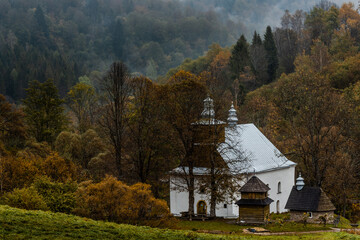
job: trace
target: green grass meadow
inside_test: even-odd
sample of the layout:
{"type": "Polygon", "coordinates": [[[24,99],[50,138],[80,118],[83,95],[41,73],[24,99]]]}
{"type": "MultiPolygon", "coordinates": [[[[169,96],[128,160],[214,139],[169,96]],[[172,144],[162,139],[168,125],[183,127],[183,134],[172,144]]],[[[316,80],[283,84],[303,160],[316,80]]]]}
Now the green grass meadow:
{"type": "MultiPolygon", "coordinates": [[[[224,222],[208,222],[207,228],[214,229],[219,228],[226,232],[235,232],[232,234],[202,234],[191,230],[189,224],[185,220],[184,223],[179,222],[179,226],[188,230],[171,230],[121,224],[93,220],[65,214],[40,211],[30,211],[13,208],[4,205],[0,205],[0,239],[97,239],[137,239],[141,240],[162,239],[192,239],[196,240],[219,239],[303,239],[360,239],[360,236],[343,233],[326,233],[316,234],[269,236],[246,235],[240,234],[243,227],[227,224],[224,222]]],[[[192,221],[193,228],[204,226],[204,223],[192,221]]]]}

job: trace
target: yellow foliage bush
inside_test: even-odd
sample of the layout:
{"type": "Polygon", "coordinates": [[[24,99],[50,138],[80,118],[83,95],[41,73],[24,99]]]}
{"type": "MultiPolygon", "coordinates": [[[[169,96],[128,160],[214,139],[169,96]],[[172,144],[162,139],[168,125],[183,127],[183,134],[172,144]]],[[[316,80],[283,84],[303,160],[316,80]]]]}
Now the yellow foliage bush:
{"type": "Polygon", "coordinates": [[[0,156],[0,183],[2,192],[9,192],[16,188],[21,188],[29,186],[32,184],[36,177],[41,176],[48,176],[52,181],[65,182],[71,180],[75,180],[78,176],[78,168],[74,163],[61,157],[55,152],[50,152],[50,154],[45,157],[34,155],[6,156],[0,156]]]}
{"type": "Polygon", "coordinates": [[[77,207],[74,211],[75,214],[99,220],[107,220],[121,223],[142,224],[157,227],[163,227],[168,226],[174,223],[174,219],[171,216],[167,204],[164,200],[160,200],[153,197],[150,189],[150,185],[138,183],[132,186],[129,186],[117,180],[113,177],[107,176],[104,180],[98,183],[84,182],[80,185],[76,193],[77,203],[77,207]]]}
{"type": "Polygon", "coordinates": [[[34,187],[29,187],[31,188],[16,189],[15,188],[13,192],[7,193],[2,197],[2,203],[13,207],[25,209],[30,210],[49,210],[49,209],[47,205],[42,196],[38,194],[38,193],[34,187]]]}

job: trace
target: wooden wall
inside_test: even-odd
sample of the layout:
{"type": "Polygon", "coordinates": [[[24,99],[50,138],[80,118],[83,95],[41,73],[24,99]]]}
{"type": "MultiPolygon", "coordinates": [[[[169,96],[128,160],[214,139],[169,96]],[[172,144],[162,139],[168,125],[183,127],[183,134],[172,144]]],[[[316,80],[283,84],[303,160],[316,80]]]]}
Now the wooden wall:
{"type": "Polygon", "coordinates": [[[269,214],[269,206],[254,206],[248,205],[250,206],[239,206],[239,220],[244,221],[247,223],[264,223],[265,221],[266,216],[269,214]]]}
{"type": "Polygon", "coordinates": [[[267,197],[267,193],[242,193],[241,195],[241,199],[265,199],[267,197]]]}

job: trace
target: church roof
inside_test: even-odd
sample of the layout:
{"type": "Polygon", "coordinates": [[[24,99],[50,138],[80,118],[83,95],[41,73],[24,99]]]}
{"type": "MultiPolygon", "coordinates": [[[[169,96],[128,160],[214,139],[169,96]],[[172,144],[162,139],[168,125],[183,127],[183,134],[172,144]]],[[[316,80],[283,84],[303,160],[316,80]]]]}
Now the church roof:
{"type": "Polygon", "coordinates": [[[264,193],[270,190],[270,188],[257,177],[256,176],[252,176],[247,182],[240,190],[241,193],[264,193]]]}
{"type": "MultiPolygon", "coordinates": [[[[259,173],[260,172],[271,171],[277,169],[289,167],[297,164],[289,160],[268,140],[254,124],[239,124],[233,127],[226,127],[225,132],[225,143],[220,144],[218,150],[224,160],[230,162],[234,159],[238,158],[239,154],[247,158],[247,167],[242,166],[242,172],[248,172],[250,173],[255,172],[259,173]]],[[[244,162],[239,161],[240,164],[244,164],[244,162]]]]}
{"type": "Polygon", "coordinates": [[[311,212],[320,211],[331,211],[336,210],[334,206],[323,190],[319,187],[314,187],[304,186],[301,190],[297,190],[295,185],[291,192],[288,200],[284,209],[288,209],[298,211],[307,211],[311,212]]]}
{"type": "MultiPolygon", "coordinates": [[[[225,143],[219,144],[218,151],[223,159],[228,164],[229,170],[235,173],[251,173],[255,172],[257,173],[271,171],[296,165],[297,164],[287,159],[261,132],[254,124],[237,124],[237,125],[225,128],[225,143]]],[[[204,166],[198,166],[193,169],[195,175],[196,174],[201,175],[206,174],[207,170],[204,166]]],[[[180,173],[187,172],[188,168],[179,167],[173,170],[173,173],[180,173]]]]}

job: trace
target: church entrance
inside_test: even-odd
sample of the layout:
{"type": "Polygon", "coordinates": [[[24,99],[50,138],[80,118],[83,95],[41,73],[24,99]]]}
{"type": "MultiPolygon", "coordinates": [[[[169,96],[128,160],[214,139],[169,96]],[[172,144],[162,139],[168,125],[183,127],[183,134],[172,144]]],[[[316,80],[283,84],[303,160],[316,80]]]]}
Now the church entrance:
{"type": "Polygon", "coordinates": [[[201,200],[197,203],[197,214],[200,215],[206,215],[207,210],[207,206],[205,201],[201,200]]]}

